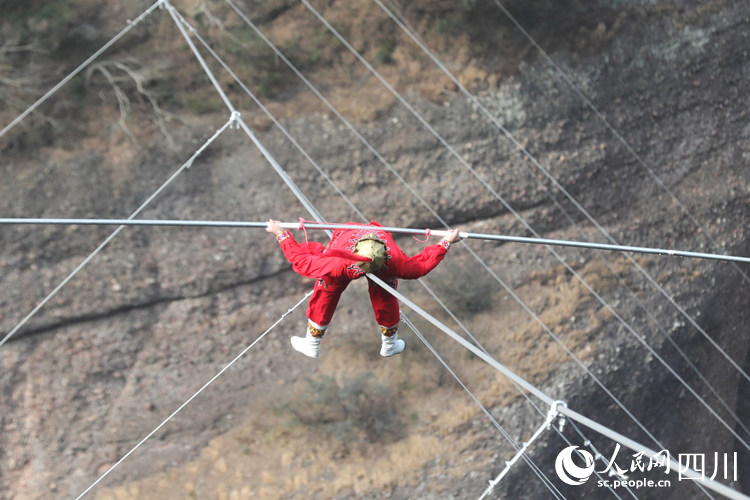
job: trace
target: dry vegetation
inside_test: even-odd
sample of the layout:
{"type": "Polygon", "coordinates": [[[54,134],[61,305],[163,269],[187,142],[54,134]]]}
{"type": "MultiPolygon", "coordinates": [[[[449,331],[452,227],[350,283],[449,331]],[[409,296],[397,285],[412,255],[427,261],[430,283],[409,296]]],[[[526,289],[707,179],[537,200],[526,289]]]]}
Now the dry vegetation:
{"type": "MultiPolygon", "coordinates": [[[[208,81],[166,13],[157,11],[132,32],[140,39],[138,52],[150,55],[148,60],[134,60],[131,47],[109,51],[104,59],[88,69],[84,80],[78,79],[63,88],[64,104],[40,107],[33,125],[47,124],[44,135],[66,136],[63,123],[79,119],[78,127],[85,127],[88,120],[77,114],[82,101],[105,108],[116,104],[119,116],[115,123],[134,141],[158,133],[167,136],[163,121],[179,115],[199,115],[221,111],[225,106],[210,85],[195,84],[208,81]]],[[[122,6],[103,6],[94,0],[57,0],[37,9],[32,1],[21,7],[3,6],[4,19],[0,26],[0,98],[0,118],[6,124],[121,28],[122,6]],[[93,23],[105,27],[96,32],[93,23]],[[82,20],[81,11],[90,13],[82,20]]],[[[299,2],[275,1],[256,9],[237,1],[240,8],[297,68],[326,93],[333,105],[353,121],[368,121],[380,118],[394,104],[394,97],[360,64],[344,45],[299,2]],[[267,20],[264,14],[277,8],[282,14],[267,20]]],[[[216,49],[237,75],[279,117],[303,116],[315,112],[330,112],[298,82],[297,77],[241,17],[222,1],[179,0],[172,2],[216,49]]],[[[321,14],[397,89],[415,91],[435,102],[444,102],[455,87],[400,31],[374,2],[359,0],[355,2],[334,2],[319,6],[321,14]]],[[[465,48],[478,44],[469,45],[467,29],[478,15],[474,2],[447,3],[425,9],[417,2],[401,3],[400,10],[419,21],[414,26],[429,45],[444,54],[450,53],[451,69],[463,83],[473,87],[496,84],[502,68],[488,69],[465,48]]],[[[216,66],[219,80],[234,101],[245,104],[248,122],[263,130],[271,124],[233,78],[216,66]]]]}

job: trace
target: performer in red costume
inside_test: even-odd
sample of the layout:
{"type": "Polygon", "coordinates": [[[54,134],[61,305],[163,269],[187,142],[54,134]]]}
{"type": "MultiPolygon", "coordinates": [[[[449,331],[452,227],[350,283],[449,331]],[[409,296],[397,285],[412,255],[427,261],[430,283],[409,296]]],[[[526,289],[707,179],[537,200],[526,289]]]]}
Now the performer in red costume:
{"type": "MultiPolygon", "coordinates": [[[[427,274],[441,262],[452,243],[460,240],[458,229],[453,229],[437,244],[426,247],[420,254],[411,257],[405,254],[396,244],[391,234],[381,229],[379,224],[371,222],[366,229],[340,229],[335,231],[327,247],[317,242],[297,243],[290,232],[279,227],[279,221],[269,219],[266,230],[276,236],[285,255],[292,265],[293,270],[303,276],[316,279],[306,314],[308,319],[306,337],[292,337],[291,342],[294,349],[312,358],[318,358],[322,338],[333,316],[341,295],[351,281],[372,273],[396,289],[398,279],[417,279],[427,274]]],[[[368,279],[369,293],[376,320],[381,330],[381,355],[388,357],[404,351],[405,342],[397,337],[400,319],[399,306],[396,298],[368,279]]]]}

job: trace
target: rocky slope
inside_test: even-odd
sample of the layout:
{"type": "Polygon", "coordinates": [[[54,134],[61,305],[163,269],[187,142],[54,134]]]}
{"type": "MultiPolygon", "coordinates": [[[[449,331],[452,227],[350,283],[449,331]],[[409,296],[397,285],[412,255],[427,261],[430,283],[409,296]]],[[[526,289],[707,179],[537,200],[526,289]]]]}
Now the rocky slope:
{"type": "MultiPolygon", "coordinates": [[[[356,211],[390,226],[441,227],[435,213],[451,225],[478,232],[528,234],[526,224],[545,237],[606,241],[589,217],[623,244],[750,255],[744,232],[750,199],[747,36],[750,10],[743,2],[632,2],[508,3],[507,7],[597,109],[586,105],[493,2],[397,2],[404,15],[494,117],[495,124],[422,54],[373,2],[314,3],[435,129],[431,133],[297,2],[238,2],[360,132],[361,141],[268,50],[225,2],[174,2],[232,65],[305,152],[350,200],[346,202],[230,76],[214,68],[226,91],[261,141],[328,220],[360,220],[356,211]],[[548,171],[589,215],[584,215],[538,167],[548,171]]],[[[2,395],[0,447],[0,499],[75,498],[300,300],[311,284],[293,274],[270,236],[259,230],[127,228],[0,348],[2,395]]],[[[301,359],[289,349],[288,337],[303,328],[304,307],[298,308],[88,494],[97,498],[477,498],[515,450],[412,332],[403,328],[408,352],[383,361],[363,283],[347,290],[319,361],[301,359]]],[[[455,249],[425,282],[494,358],[581,413],[653,448],[679,453],[737,453],[740,472],[749,468],[750,384],[738,369],[750,372],[750,340],[747,334],[748,266],[559,249],[470,241],[455,249]]],[[[158,10],[24,122],[0,138],[4,182],[0,183],[1,216],[128,217],[230,118],[165,10],[158,10]]],[[[47,3],[50,10],[3,6],[3,125],[151,4],[135,1],[116,6],[93,1],[47,3]]],[[[144,218],[293,220],[308,215],[241,129],[229,127],[140,214],[144,218]]],[[[8,333],[112,232],[113,227],[2,227],[0,333],[8,333]]],[[[407,310],[418,327],[513,440],[526,440],[544,419],[503,377],[407,310]]],[[[555,457],[568,443],[547,431],[529,455],[565,498],[609,497],[592,479],[583,486],[564,486],[555,473],[555,457]]],[[[497,498],[548,498],[552,494],[524,463],[517,463],[495,491],[497,498]]],[[[701,489],[672,475],[672,487],[634,490],[637,498],[703,498],[701,489]]],[[[401,290],[458,331],[462,330],[418,283],[402,282],[401,290]]],[[[615,451],[612,441],[582,427],[585,436],[608,458],[615,451]]],[[[584,438],[569,424],[562,435],[582,447],[584,438]]],[[[731,486],[750,495],[747,473],[731,486]]],[[[631,453],[621,450],[616,463],[627,468],[631,453]]],[[[421,244],[404,237],[404,248],[416,253],[421,244]]]]}

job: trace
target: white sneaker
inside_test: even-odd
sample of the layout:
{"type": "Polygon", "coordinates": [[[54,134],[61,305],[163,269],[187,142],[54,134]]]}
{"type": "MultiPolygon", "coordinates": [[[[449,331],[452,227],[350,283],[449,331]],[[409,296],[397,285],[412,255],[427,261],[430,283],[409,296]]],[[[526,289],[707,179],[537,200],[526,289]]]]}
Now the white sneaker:
{"type": "Polygon", "coordinates": [[[398,338],[398,334],[396,333],[391,336],[386,336],[381,334],[381,338],[382,342],[380,354],[381,356],[386,357],[392,356],[401,353],[405,348],[405,341],[398,338]]]}
{"type": "Polygon", "coordinates": [[[323,337],[314,337],[308,332],[305,337],[301,337],[295,336],[291,337],[291,343],[293,348],[297,351],[311,358],[319,358],[320,344],[323,337]]]}

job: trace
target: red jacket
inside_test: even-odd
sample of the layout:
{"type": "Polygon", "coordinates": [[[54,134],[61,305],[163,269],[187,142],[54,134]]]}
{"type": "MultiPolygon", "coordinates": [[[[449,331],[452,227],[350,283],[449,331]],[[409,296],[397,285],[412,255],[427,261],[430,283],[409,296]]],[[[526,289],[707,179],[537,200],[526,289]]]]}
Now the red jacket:
{"type": "Polygon", "coordinates": [[[292,238],[286,238],[281,243],[281,247],[286,257],[292,264],[293,270],[303,276],[322,280],[327,288],[342,285],[344,289],[349,281],[362,277],[366,274],[357,266],[355,261],[337,256],[325,255],[330,249],[345,250],[352,253],[358,240],[367,234],[373,233],[380,239],[385,242],[387,254],[385,263],[374,275],[393,285],[398,278],[409,279],[417,279],[432,271],[442,260],[448,250],[441,244],[431,245],[415,256],[408,256],[398,247],[390,233],[378,229],[381,225],[373,221],[369,225],[373,229],[341,229],[334,231],[332,238],[327,247],[315,242],[300,244],[292,238]]]}

